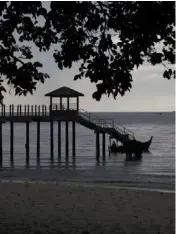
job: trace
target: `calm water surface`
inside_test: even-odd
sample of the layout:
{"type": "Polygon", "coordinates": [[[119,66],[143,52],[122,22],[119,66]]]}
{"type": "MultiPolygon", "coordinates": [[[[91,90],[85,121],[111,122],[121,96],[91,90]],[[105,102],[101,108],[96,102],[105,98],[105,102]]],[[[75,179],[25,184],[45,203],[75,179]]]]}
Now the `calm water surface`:
{"type": "Polygon", "coordinates": [[[166,188],[174,188],[175,154],[175,117],[174,113],[164,113],[160,116],[155,113],[94,113],[101,118],[113,119],[128,128],[134,132],[136,139],[143,141],[147,141],[152,136],[154,136],[152,144],[149,153],[144,154],[141,161],[125,161],[125,156],[121,154],[111,155],[109,158],[108,151],[109,138],[107,135],[106,144],[106,162],[97,164],[95,160],[95,135],[93,131],[76,124],[76,161],[73,162],[71,154],[72,139],[71,132],[71,124],[70,127],[70,154],[68,163],[65,159],[65,127],[63,123],[62,128],[62,150],[61,163],[57,158],[58,154],[57,147],[57,123],[55,123],[54,128],[55,141],[54,142],[54,161],[50,162],[50,126],[46,123],[41,123],[41,137],[40,164],[37,164],[36,157],[36,123],[30,123],[30,163],[29,168],[26,168],[25,159],[25,124],[16,123],[14,133],[14,163],[13,168],[10,164],[10,127],[8,123],[3,125],[3,167],[0,172],[1,179],[32,180],[54,180],[88,182],[96,181],[99,182],[117,182],[123,184],[129,183],[138,186],[144,186],[166,188]]]}

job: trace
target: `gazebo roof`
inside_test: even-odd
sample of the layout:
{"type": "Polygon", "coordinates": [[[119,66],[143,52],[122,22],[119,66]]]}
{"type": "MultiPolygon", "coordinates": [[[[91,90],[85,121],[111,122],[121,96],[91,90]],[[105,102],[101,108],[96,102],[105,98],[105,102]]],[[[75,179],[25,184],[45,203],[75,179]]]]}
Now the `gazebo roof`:
{"type": "Polygon", "coordinates": [[[54,97],[76,97],[83,96],[85,95],[72,89],[64,86],[62,87],[57,89],[46,94],[45,95],[45,96],[54,97]]]}

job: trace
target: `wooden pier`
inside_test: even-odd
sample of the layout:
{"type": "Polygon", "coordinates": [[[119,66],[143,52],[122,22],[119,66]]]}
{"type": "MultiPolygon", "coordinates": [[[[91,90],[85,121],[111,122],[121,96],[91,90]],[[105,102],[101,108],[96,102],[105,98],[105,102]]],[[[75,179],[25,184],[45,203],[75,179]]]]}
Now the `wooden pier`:
{"type": "Polygon", "coordinates": [[[2,132],[2,124],[8,122],[10,123],[10,161],[13,165],[14,157],[14,123],[23,123],[22,122],[26,124],[26,142],[25,146],[26,150],[26,163],[29,164],[30,160],[30,146],[29,138],[30,122],[37,122],[36,157],[37,162],[41,161],[40,160],[40,132],[41,122],[46,122],[50,123],[50,156],[51,162],[54,158],[54,122],[58,123],[57,133],[58,131],[58,160],[61,161],[61,144],[62,146],[61,137],[61,122],[65,124],[65,155],[67,162],[69,158],[69,126],[71,126],[72,132],[72,157],[75,161],[76,153],[76,128],[75,124],[77,123],[95,131],[96,137],[95,143],[96,149],[96,160],[100,162],[100,144],[102,143],[102,161],[106,161],[106,134],[115,137],[123,143],[129,139],[129,137],[133,138],[134,137],[133,133],[122,126],[116,123],[112,120],[104,120],[79,108],[79,97],[83,96],[85,95],[67,87],[62,87],[58,89],[44,95],[50,98],[50,105],[12,105],[8,106],[4,105],[1,105],[0,110],[0,167],[3,163],[3,146],[2,141],[3,137],[2,132]],[[102,135],[102,141],[100,143],[100,135],[102,135]],[[75,99],[74,102],[70,102],[71,99],[75,99]]]}

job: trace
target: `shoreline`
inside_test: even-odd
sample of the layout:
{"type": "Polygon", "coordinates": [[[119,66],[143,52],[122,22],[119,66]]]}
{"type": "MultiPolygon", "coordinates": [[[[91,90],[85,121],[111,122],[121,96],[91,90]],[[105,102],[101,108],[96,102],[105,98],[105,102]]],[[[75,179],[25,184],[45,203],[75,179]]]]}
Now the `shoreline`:
{"type": "Polygon", "coordinates": [[[105,234],[116,233],[142,233],[146,234],[150,233],[154,234],[158,233],[163,234],[167,233],[171,234],[174,233],[174,193],[168,193],[156,191],[149,191],[120,188],[116,189],[108,187],[95,187],[85,186],[81,184],[71,184],[63,182],[54,183],[44,182],[46,183],[12,182],[0,182],[0,206],[1,232],[4,233],[52,233],[70,233],[77,234],[86,233],[93,234],[101,233],[105,234]]]}
{"type": "Polygon", "coordinates": [[[70,186],[80,186],[94,188],[101,188],[120,189],[146,191],[156,192],[171,193],[175,193],[175,189],[169,189],[158,187],[160,188],[147,187],[133,186],[132,184],[128,183],[121,183],[114,181],[115,182],[102,181],[94,182],[96,181],[83,182],[75,181],[77,182],[67,181],[54,181],[36,180],[15,180],[11,179],[13,180],[0,180],[0,183],[6,183],[33,184],[49,184],[58,185],[58,184],[70,186]]]}

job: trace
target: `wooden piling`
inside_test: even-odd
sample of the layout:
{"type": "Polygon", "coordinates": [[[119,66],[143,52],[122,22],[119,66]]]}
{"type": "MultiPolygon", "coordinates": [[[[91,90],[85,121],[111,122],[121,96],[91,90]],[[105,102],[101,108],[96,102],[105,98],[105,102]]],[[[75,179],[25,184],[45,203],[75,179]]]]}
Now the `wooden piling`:
{"type": "Polygon", "coordinates": [[[105,161],[105,156],[106,148],[106,144],[105,133],[102,133],[102,149],[103,161],[105,161]]]}
{"type": "Polygon", "coordinates": [[[3,156],[3,152],[2,139],[2,122],[0,122],[0,166],[2,166],[3,156]]]}
{"type": "Polygon", "coordinates": [[[72,150],[73,160],[75,157],[75,121],[72,121],[72,150]]]}
{"type": "Polygon", "coordinates": [[[53,153],[54,155],[53,151],[54,147],[53,134],[53,120],[51,120],[50,123],[50,147],[51,155],[51,159],[52,161],[54,156],[53,153]]]}
{"type": "Polygon", "coordinates": [[[40,121],[37,121],[37,160],[41,159],[40,158],[40,121]]]}
{"type": "Polygon", "coordinates": [[[29,122],[26,122],[26,162],[28,165],[29,161],[29,122]]]}
{"type": "Polygon", "coordinates": [[[58,159],[61,160],[61,121],[58,121],[58,159]]]}
{"type": "Polygon", "coordinates": [[[66,160],[68,160],[69,152],[69,138],[68,140],[69,136],[69,130],[68,126],[69,128],[68,121],[65,121],[65,148],[66,156],[66,160]]]}
{"type": "Polygon", "coordinates": [[[100,144],[99,133],[96,133],[96,160],[99,161],[100,155],[100,144]]]}
{"type": "Polygon", "coordinates": [[[12,120],[10,123],[10,162],[13,163],[14,149],[14,124],[12,120]]]}

